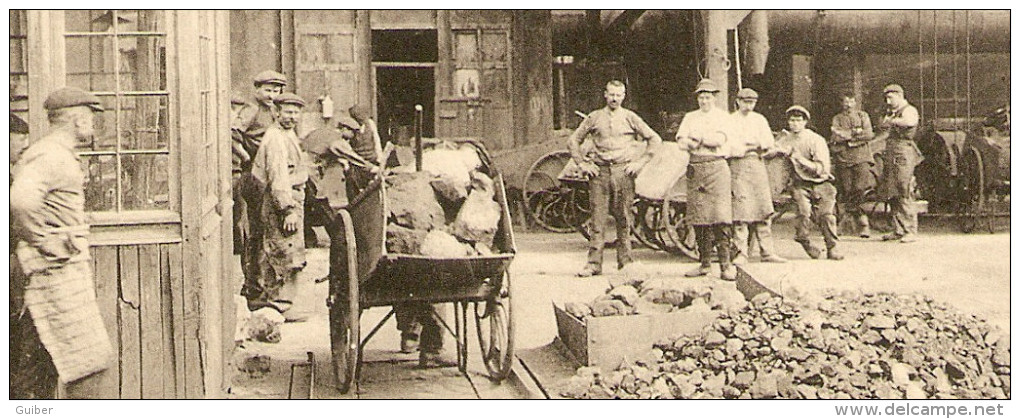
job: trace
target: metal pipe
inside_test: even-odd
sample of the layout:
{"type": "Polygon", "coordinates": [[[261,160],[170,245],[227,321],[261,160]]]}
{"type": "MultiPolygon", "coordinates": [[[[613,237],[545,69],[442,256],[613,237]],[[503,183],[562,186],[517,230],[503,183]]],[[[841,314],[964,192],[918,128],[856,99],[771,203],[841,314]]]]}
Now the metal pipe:
{"type": "Polygon", "coordinates": [[[415,107],[415,161],[416,171],[422,171],[423,168],[422,163],[423,154],[422,135],[423,107],[418,103],[415,107]]]}

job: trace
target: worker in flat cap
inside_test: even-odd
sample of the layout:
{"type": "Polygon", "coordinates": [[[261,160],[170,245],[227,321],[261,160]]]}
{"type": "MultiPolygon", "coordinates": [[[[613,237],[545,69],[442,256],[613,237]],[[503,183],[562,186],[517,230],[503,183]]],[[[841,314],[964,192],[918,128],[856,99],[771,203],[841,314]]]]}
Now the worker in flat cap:
{"type": "Polygon", "coordinates": [[[858,108],[855,95],[850,91],[840,94],[842,111],[832,118],[829,143],[838,195],[843,206],[842,212],[855,220],[859,229],[859,235],[864,238],[870,237],[870,224],[867,214],[862,208],[867,194],[876,187],[876,177],[872,171],[875,162],[869,142],[875,137],[869,115],[858,108]]]}
{"type": "Polygon", "coordinates": [[[813,219],[822,233],[827,250],[826,257],[831,260],[841,260],[845,257],[837,250],[838,239],[835,212],[837,190],[834,185],[829,150],[825,139],[805,126],[811,117],[810,112],[800,105],[793,105],[786,110],[788,128],[782,131],[773,150],[767,153],[767,157],[783,156],[789,159],[792,167],[792,181],[789,187],[793,199],[797,207],[797,219],[795,240],[801,244],[807,254],[813,259],[821,258],[821,250],[812,244],[809,235],[813,219]]]}
{"type": "Polygon", "coordinates": [[[355,151],[367,161],[371,162],[378,165],[382,154],[382,146],[376,122],[372,119],[368,109],[358,103],[349,108],[348,113],[358,124],[356,128],[355,137],[352,139],[351,144],[355,151]]]}
{"type": "Polygon", "coordinates": [[[732,113],[733,123],[732,130],[734,135],[730,144],[730,154],[727,160],[731,174],[732,187],[733,232],[736,254],[733,259],[735,265],[741,265],[747,262],[749,255],[749,242],[757,241],[762,262],[782,263],[787,261],[776,254],[771,232],[770,216],[775,212],[767,169],[761,156],[775,145],[774,136],[766,118],[754,110],[758,100],[758,92],[749,88],[741,88],[737,94],[737,110],[732,113]]]}
{"type": "Polygon", "coordinates": [[[680,147],[689,151],[690,161],[687,176],[687,220],[694,226],[699,254],[700,263],[698,267],[686,273],[687,277],[698,277],[708,275],[711,271],[711,258],[713,247],[720,263],[720,277],[725,280],[736,280],[736,271],[731,262],[731,225],[733,217],[732,194],[732,177],[726,158],[731,155],[730,142],[735,141],[732,129],[733,119],[728,112],[718,107],[717,100],[718,89],[712,80],[704,79],[698,83],[694,92],[699,108],[685,114],[676,134],[676,140],[680,147]]]}
{"type": "Polygon", "coordinates": [[[281,94],[287,83],[286,77],[275,71],[267,70],[256,75],[252,80],[255,89],[253,97],[243,100],[231,124],[232,150],[232,179],[234,206],[234,253],[240,254],[242,272],[245,279],[246,288],[254,288],[258,275],[258,259],[261,252],[260,240],[255,238],[262,236],[259,211],[261,204],[261,190],[253,186],[251,177],[252,159],[257,153],[266,130],[275,123],[277,110],[273,100],[281,94]]]}
{"type": "Polygon", "coordinates": [[[883,236],[884,241],[898,240],[904,243],[917,241],[918,218],[913,187],[914,168],[924,159],[915,142],[920,118],[917,109],[906,100],[902,86],[895,84],[890,84],[883,89],[886,106],[886,112],[879,122],[877,138],[885,139],[886,147],[883,156],[883,173],[879,184],[878,195],[888,201],[894,222],[894,232],[883,236]]]}
{"type": "Polygon", "coordinates": [[[581,278],[601,275],[605,242],[605,230],[609,215],[614,218],[617,231],[617,268],[623,272],[634,269],[631,253],[630,230],[633,220],[631,208],[634,198],[634,177],[649,160],[662,142],[661,137],[645,123],[642,118],[632,111],[623,107],[622,103],[626,96],[626,88],[623,82],[611,79],[606,85],[604,92],[606,106],[590,113],[568,139],[567,143],[572,159],[589,179],[589,200],[592,211],[591,228],[586,266],[576,275],[581,278]],[[582,143],[589,138],[594,149],[590,152],[582,152],[582,143]]]}
{"type": "Polygon", "coordinates": [[[51,93],[43,104],[51,128],[49,132],[31,143],[14,166],[10,191],[11,221],[16,239],[11,278],[12,310],[10,314],[11,354],[10,377],[12,399],[55,398],[58,383],[65,385],[61,396],[69,398],[105,398],[98,384],[115,357],[97,302],[89,251],[89,227],[85,213],[84,176],[75,147],[93,140],[95,115],[104,109],[97,97],[78,88],[66,87],[51,93]]]}
{"type": "Polygon", "coordinates": [[[253,311],[263,307],[270,307],[282,313],[287,321],[300,321],[307,317],[303,314],[291,310],[298,287],[297,274],[306,266],[303,222],[304,216],[305,184],[308,179],[309,160],[296,131],[305,101],[294,93],[283,93],[275,98],[274,103],[279,109],[276,122],[267,128],[260,147],[253,160],[252,175],[254,186],[262,191],[263,197],[258,213],[263,230],[260,239],[258,279],[255,283],[247,283],[244,291],[249,307],[253,311]]]}

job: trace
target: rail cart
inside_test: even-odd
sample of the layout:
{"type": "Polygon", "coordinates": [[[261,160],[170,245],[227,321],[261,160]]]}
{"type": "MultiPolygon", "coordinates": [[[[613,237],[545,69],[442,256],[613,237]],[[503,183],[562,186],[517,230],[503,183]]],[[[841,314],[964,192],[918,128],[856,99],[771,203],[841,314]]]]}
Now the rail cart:
{"type": "MultiPolygon", "coordinates": [[[[352,384],[357,384],[363,350],[368,342],[395,313],[393,309],[365,335],[360,328],[361,313],[369,308],[407,303],[452,303],[454,307],[454,323],[452,328],[433,308],[432,314],[456,340],[458,369],[466,374],[468,358],[468,316],[473,316],[483,362],[492,380],[498,382],[508,376],[513,357],[514,337],[514,324],[510,309],[511,280],[508,268],[516,252],[503,180],[500,174],[493,168],[484,147],[479,143],[473,142],[483,162],[483,171],[494,179],[495,197],[503,211],[493,247],[494,255],[439,258],[388,252],[385,245],[387,220],[386,188],[383,174],[376,176],[369,185],[346,205],[336,209],[341,227],[337,227],[346,244],[346,252],[330,258],[346,258],[332,263],[346,263],[347,278],[330,278],[328,301],[333,369],[338,389],[343,393],[348,392],[352,384]]],[[[420,161],[421,150],[419,146],[417,155],[420,161]]]]}

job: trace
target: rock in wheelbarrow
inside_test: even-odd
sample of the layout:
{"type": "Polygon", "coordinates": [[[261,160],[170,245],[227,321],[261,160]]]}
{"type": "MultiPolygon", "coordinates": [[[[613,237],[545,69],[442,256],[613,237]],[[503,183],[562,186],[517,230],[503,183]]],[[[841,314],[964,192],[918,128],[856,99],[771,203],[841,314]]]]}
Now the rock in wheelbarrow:
{"type": "Polygon", "coordinates": [[[443,209],[437,200],[430,182],[435,178],[432,174],[425,172],[411,172],[392,175],[386,178],[387,186],[386,197],[391,219],[397,224],[410,229],[428,231],[445,224],[445,217],[443,209]]]}
{"type": "Polygon", "coordinates": [[[457,215],[451,227],[451,231],[453,235],[465,241],[485,244],[491,248],[499,223],[502,211],[500,206],[493,198],[495,193],[493,180],[481,172],[473,171],[471,175],[472,189],[457,215]]]}
{"type": "Polygon", "coordinates": [[[420,254],[421,250],[421,246],[428,232],[423,230],[416,230],[400,226],[394,223],[387,224],[386,235],[386,245],[387,251],[391,253],[410,254],[420,254]]]}
{"type": "Polygon", "coordinates": [[[449,144],[447,148],[436,148],[423,154],[422,169],[436,176],[431,183],[439,196],[451,203],[458,203],[464,200],[468,195],[468,191],[472,181],[470,173],[481,166],[481,162],[476,151],[471,147],[458,148],[455,144],[449,144]]]}
{"type": "Polygon", "coordinates": [[[458,241],[455,237],[444,231],[440,230],[433,230],[426,235],[421,244],[421,254],[425,256],[440,258],[454,258],[474,255],[474,248],[470,245],[458,241]]]}

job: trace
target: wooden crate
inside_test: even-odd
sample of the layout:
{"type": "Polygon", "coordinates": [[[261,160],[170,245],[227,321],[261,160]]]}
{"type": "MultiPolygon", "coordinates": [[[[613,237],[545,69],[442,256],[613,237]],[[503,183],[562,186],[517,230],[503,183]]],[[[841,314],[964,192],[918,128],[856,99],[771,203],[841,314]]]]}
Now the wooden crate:
{"type": "Polygon", "coordinates": [[[654,343],[663,339],[698,333],[718,317],[720,311],[681,311],[657,314],[644,314],[624,316],[592,317],[581,320],[566,312],[561,305],[554,302],[553,306],[560,340],[565,344],[569,353],[579,365],[599,367],[606,370],[616,369],[625,359],[634,360],[653,348],[654,343]]]}

